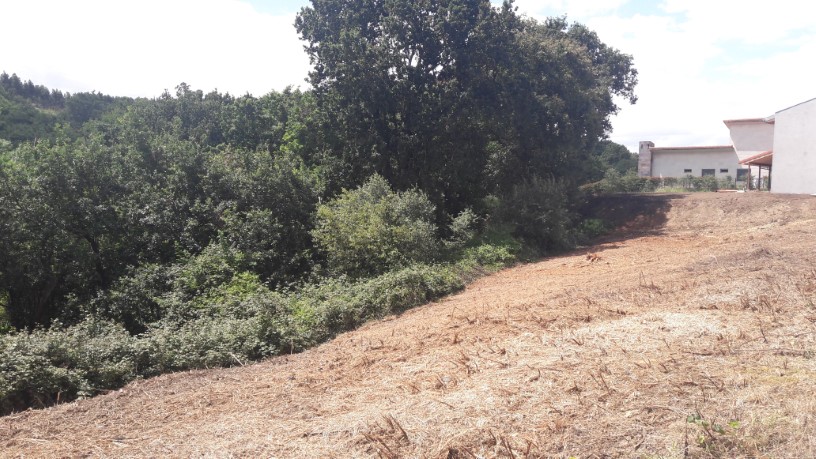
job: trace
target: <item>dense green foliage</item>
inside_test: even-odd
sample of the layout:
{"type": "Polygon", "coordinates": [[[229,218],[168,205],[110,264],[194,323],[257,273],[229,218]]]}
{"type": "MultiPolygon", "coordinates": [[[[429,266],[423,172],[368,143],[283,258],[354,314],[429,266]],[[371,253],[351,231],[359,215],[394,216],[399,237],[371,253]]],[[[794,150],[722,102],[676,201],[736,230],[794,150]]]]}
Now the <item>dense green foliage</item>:
{"type": "Polygon", "coordinates": [[[518,16],[509,2],[496,9],[486,0],[376,0],[315,0],[298,15],[297,25],[314,65],[311,90],[274,92],[260,97],[205,93],[182,84],[154,99],[115,98],[95,93],[65,94],[4,74],[0,79],[0,412],[45,405],[116,388],[130,380],[176,370],[238,364],[271,355],[302,350],[370,319],[401,311],[461,288],[468,280],[527,256],[564,249],[600,230],[596,225],[580,223],[578,186],[629,170],[632,158],[623,148],[602,139],[616,110],[614,95],[634,100],[635,73],[630,57],[604,45],[592,31],[558,18],[541,23],[518,16]]]}
{"type": "Polygon", "coordinates": [[[11,142],[16,145],[24,142],[53,141],[58,134],[75,138],[80,135],[80,127],[88,121],[94,119],[115,118],[133,99],[122,97],[112,97],[94,92],[71,94],[49,89],[41,85],[36,85],[30,80],[24,82],[15,74],[9,75],[3,71],[0,75],[0,138],[11,142]]]}
{"type": "Polygon", "coordinates": [[[625,146],[606,140],[601,140],[595,147],[589,160],[586,164],[587,170],[585,182],[595,182],[603,179],[607,173],[616,173],[622,176],[637,173],[638,158],[637,154],[631,153],[625,146]]]}
{"type": "Polygon", "coordinates": [[[619,110],[612,100],[615,94],[634,101],[633,88],[637,78],[630,57],[604,45],[595,34],[579,24],[569,25],[561,17],[540,23],[518,17],[509,1],[499,8],[492,8],[488,0],[371,1],[315,0],[312,7],[303,9],[296,22],[315,68],[310,77],[318,109],[331,115],[321,121],[330,158],[340,158],[344,174],[339,186],[356,185],[375,172],[383,176],[399,190],[418,186],[437,206],[438,214],[455,214],[468,207],[477,208],[484,196],[509,190],[519,179],[552,175],[582,180],[583,166],[598,141],[609,128],[609,116],[619,110]]]}
{"type": "Polygon", "coordinates": [[[317,224],[312,234],[318,247],[326,253],[328,265],[334,274],[345,274],[354,277],[362,277],[380,274],[386,271],[416,263],[428,262],[437,254],[438,244],[435,225],[433,220],[434,206],[422,192],[412,190],[404,193],[394,193],[385,178],[375,175],[360,188],[342,193],[334,200],[317,208],[317,224]]]}
{"type": "Polygon", "coordinates": [[[632,170],[622,176],[616,169],[609,169],[602,180],[581,186],[582,191],[593,194],[616,193],[661,192],[709,192],[721,190],[737,190],[737,184],[733,178],[729,176],[719,179],[713,176],[687,176],[678,178],[674,177],[639,177],[632,170]]]}

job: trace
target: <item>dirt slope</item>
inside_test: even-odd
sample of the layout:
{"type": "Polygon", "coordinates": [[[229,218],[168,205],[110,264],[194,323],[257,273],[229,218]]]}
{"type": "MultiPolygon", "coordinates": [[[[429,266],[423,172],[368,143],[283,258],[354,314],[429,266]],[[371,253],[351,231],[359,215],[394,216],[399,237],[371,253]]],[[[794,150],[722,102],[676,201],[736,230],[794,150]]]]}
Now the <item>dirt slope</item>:
{"type": "Polygon", "coordinates": [[[240,368],[174,374],[135,383],[107,396],[0,418],[0,457],[442,457],[816,457],[816,309],[816,198],[759,194],[697,194],[688,196],[611,197],[595,207],[626,228],[590,249],[511,269],[478,281],[460,294],[369,325],[308,352],[240,368]]]}

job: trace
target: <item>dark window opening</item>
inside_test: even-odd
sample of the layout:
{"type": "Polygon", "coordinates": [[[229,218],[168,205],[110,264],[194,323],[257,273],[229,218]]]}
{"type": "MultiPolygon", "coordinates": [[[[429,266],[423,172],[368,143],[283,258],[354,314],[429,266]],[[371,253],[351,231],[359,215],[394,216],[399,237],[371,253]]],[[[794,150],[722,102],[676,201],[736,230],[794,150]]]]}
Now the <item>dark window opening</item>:
{"type": "Polygon", "coordinates": [[[720,173],[726,173],[726,175],[729,171],[729,169],[720,169],[720,173]]]}
{"type": "Polygon", "coordinates": [[[692,169],[684,169],[684,173],[689,174],[691,174],[692,173],[692,169]]]}
{"type": "Polygon", "coordinates": [[[708,176],[715,176],[715,169],[702,169],[702,174],[701,174],[703,177],[708,176]]]}

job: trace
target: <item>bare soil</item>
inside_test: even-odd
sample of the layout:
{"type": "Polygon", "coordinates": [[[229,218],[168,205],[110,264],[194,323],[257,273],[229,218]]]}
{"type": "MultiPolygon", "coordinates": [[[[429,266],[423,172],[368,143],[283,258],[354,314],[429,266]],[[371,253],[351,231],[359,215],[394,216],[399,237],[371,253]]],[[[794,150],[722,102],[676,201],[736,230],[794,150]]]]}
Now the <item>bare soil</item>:
{"type": "Polygon", "coordinates": [[[622,228],[592,247],[504,271],[477,281],[461,293],[366,326],[302,354],[278,357],[247,367],[178,373],[136,382],[107,395],[38,411],[29,411],[0,418],[0,457],[425,457],[429,458],[524,457],[816,457],[816,198],[752,193],[710,194],[614,196],[593,204],[594,212],[616,222],[622,228]]]}

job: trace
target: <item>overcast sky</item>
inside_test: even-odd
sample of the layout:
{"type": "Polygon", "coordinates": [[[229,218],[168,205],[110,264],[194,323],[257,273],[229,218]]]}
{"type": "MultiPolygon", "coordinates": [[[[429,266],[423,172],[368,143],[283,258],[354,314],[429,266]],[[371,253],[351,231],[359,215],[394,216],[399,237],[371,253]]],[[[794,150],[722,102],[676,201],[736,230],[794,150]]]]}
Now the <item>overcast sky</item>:
{"type": "MultiPolygon", "coordinates": [[[[658,146],[709,145],[729,144],[728,132],[721,120],[737,118],[763,117],[794,104],[816,97],[816,6],[801,0],[656,0],[516,0],[520,12],[536,18],[566,14],[569,20],[584,23],[597,32],[604,42],[632,56],[640,73],[636,106],[622,105],[609,137],[636,152],[638,140],[652,140],[658,146]]],[[[292,24],[297,13],[309,0],[150,0],[130,1],[92,0],[0,0],[3,22],[0,33],[0,69],[65,92],[96,91],[113,95],[156,97],[184,81],[196,89],[259,95],[291,85],[305,88],[309,64],[292,24]]]]}

